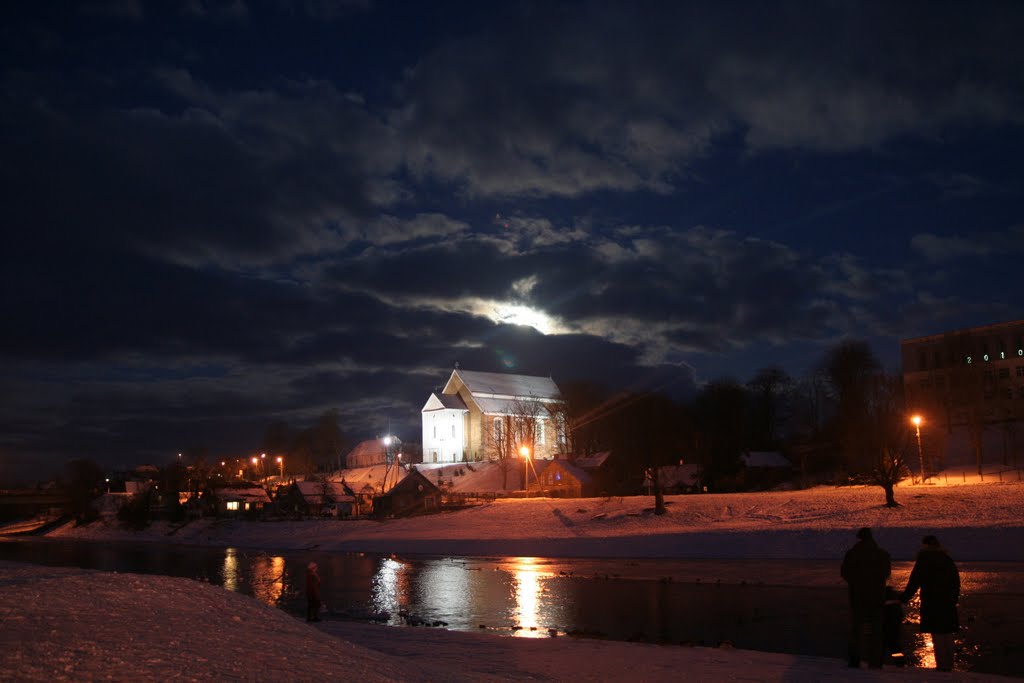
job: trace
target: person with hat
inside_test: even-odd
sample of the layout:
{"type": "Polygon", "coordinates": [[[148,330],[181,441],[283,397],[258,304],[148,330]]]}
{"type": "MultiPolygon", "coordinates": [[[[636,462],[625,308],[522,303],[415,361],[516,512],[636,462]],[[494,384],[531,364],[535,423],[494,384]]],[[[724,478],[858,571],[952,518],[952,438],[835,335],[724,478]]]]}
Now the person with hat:
{"type": "Polygon", "coordinates": [[[318,574],[318,567],[316,562],[309,562],[306,572],[307,622],[313,622],[320,621],[319,614],[321,605],[320,582],[320,578],[318,574]]]}
{"type": "Polygon", "coordinates": [[[841,568],[841,576],[847,582],[851,616],[848,649],[848,666],[859,669],[862,656],[862,639],[866,640],[866,647],[863,652],[870,668],[881,668],[883,656],[883,619],[886,596],[886,583],[891,571],[891,556],[877,544],[870,529],[865,527],[857,531],[857,543],[845,554],[841,568]]]}
{"type": "Polygon", "coordinates": [[[957,606],[960,592],[960,579],[958,570],[954,562],[935,536],[927,535],[922,540],[922,546],[919,551],[906,588],[900,599],[906,604],[920,589],[920,632],[931,634],[936,667],[939,671],[952,671],[954,654],[954,635],[959,629],[957,606]]]}

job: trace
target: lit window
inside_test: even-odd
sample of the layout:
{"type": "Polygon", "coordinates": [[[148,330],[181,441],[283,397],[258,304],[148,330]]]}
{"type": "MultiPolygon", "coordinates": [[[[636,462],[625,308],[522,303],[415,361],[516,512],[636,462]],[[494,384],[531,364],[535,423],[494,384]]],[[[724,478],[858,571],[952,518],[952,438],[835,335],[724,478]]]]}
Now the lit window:
{"type": "Polygon", "coordinates": [[[541,445],[545,443],[545,422],[543,418],[538,418],[537,423],[537,429],[538,441],[541,445]]]}
{"type": "Polygon", "coordinates": [[[230,511],[237,511],[239,508],[239,501],[228,501],[226,504],[226,509],[230,511]]]}
{"type": "Polygon", "coordinates": [[[500,443],[503,439],[503,427],[502,422],[500,417],[496,417],[493,421],[493,425],[494,437],[496,441],[500,443]]]}

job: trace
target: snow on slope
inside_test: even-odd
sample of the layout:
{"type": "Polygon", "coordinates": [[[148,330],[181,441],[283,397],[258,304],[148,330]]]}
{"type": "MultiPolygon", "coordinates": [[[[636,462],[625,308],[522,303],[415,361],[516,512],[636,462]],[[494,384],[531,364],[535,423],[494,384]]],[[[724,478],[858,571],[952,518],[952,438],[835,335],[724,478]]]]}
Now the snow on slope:
{"type": "Polygon", "coordinates": [[[1024,483],[1014,481],[976,486],[903,485],[897,488],[898,508],[885,508],[882,490],[876,487],[819,487],[803,491],[669,496],[668,515],[654,516],[651,497],[568,499],[504,499],[456,512],[385,521],[349,520],[267,521],[197,520],[176,531],[164,523],[138,533],[99,523],[80,528],[65,527],[49,534],[59,538],[144,540],[285,550],[312,548],[323,550],[468,555],[503,555],[569,557],[828,559],[838,557],[851,543],[855,529],[868,525],[895,559],[912,559],[924,533],[936,533],[958,560],[1024,561],[1024,542],[1007,543],[1007,538],[1024,538],[1024,483]]]}

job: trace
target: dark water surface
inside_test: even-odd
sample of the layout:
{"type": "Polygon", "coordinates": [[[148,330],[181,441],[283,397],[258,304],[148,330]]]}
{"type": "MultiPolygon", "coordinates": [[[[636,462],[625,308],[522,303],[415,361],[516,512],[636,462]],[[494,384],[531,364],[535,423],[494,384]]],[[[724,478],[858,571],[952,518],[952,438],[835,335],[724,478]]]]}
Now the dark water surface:
{"type": "MultiPolygon", "coordinates": [[[[717,645],[726,642],[743,649],[845,658],[847,614],[845,589],[838,576],[838,561],[636,560],[597,559],[408,557],[306,552],[267,552],[237,549],[143,544],[21,540],[0,542],[0,559],[122,572],[181,576],[220,585],[296,615],[304,614],[304,572],[311,559],[319,564],[327,618],[502,633],[522,637],[549,637],[553,634],[663,643],[717,645]]],[[[960,566],[963,583],[957,669],[1024,677],[1024,566],[1017,563],[965,563],[960,566]]],[[[917,606],[910,605],[902,632],[907,665],[934,666],[927,637],[916,632],[917,606]]],[[[904,586],[911,563],[895,563],[893,585],[904,586]]]]}

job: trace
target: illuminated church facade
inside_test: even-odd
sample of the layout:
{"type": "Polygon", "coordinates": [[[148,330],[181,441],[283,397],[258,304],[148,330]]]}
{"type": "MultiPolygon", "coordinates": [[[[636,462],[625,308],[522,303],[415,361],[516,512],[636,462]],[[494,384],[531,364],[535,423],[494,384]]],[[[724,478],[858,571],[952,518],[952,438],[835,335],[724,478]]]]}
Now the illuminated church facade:
{"type": "Polygon", "coordinates": [[[515,457],[521,450],[532,458],[551,458],[563,451],[566,443],[565,420],[559,388],[550,377],[471,371],[456,367],[442,390],[431,394],[422,409],[423,463],[449,463],[498,459],[502,457],[515,457]]]}

